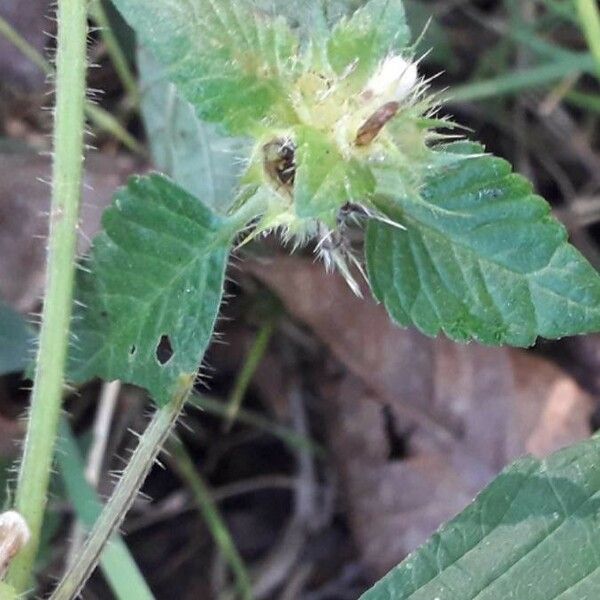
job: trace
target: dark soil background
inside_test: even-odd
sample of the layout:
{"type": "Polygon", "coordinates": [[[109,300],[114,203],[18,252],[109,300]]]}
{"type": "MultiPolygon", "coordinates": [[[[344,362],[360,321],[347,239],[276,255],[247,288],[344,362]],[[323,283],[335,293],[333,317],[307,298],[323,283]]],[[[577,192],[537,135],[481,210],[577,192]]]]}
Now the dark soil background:
{"type": "MultiPolygon", "coordinates": [[[[510,461],[526,452],[541,456],[590,435],[600,423],[600,335],[540,343],[530,351],[458,345],[396,328],[365,289],[365,300],[355,297],[338,275],[327,275],[308,250],[289,257],[274,239],[237,255],[230,269],[229,296],[218,327],[219,336],[206,355],[201,392],[212,403],[210,411],[189,407],[178,432],[210,490],[253,578],[257,599],[352,600],[461,509],[510,461]],[[231,423],[221,415],[258,337],[268,343],[244,396],[242,413],[231,423]]],[[[538,88],[524,86],[516,92],[450,103],[446,108],[493,152],[510,160],[518,171],[531,178],[569,230],[572,240],[596,267],[600,267],[600,88],[594,76],[574,72],[538,88]]],[[[43,288],[46,221],[50,177],[51,87],[41,70],[4,39],[0,39],[0,298],[25,316],[38,315],[43,288]]],[[[585,41],[566,2],[501,0],[473,1],[441,0],[408,4],[415,32],[433,15],[424,44],[435,48],[423,62],[423,74],[441,74],[434,86],[457,88],[475,80],[499,78],[544,62],[530,42],[535,39],[562,49],[585,51],[585,41]]],[[[228,568],[174,459],[165,456],[149,477],[122,529],[128,544],[157,599],[232,598],[233,587],[228,568]]],[[[151,169],[151,158],[137,156],[111,136],[90,127],[80,251],[85,252],[114,190],[132,173],[151,169]]],[[[143,430],[151,404],[141,391],[125,385],[120,391],[97,489],[106,497],[136,438],[131,432],[143,430]]],[[[142,119],[131,107],[97,31],[91,34],[89,84],[100,106],[112,112],[144,148],[148,146],[142,119]]],[[[40,590],[47,588],[68,561],[74,535],[73,513],[57,477],[40,571],[40,590]]],[[[0,464],[8,466],[16,458],[30,383],[18,372],[0,378],[0,464]]],[[[54,23],[47,0],[2,0],[0,14],[38,50],[52,53],[54,23]]],[[[71,394],[65,403],[83,448],[89,447],[101,385],[95,382],[71,394]]],[[[85,599],[114,598],[99,570],[85,588],[85,599]]],[[[115,30],[132,60],[135,55],[132,34],[114,19],[115,30]]]]}

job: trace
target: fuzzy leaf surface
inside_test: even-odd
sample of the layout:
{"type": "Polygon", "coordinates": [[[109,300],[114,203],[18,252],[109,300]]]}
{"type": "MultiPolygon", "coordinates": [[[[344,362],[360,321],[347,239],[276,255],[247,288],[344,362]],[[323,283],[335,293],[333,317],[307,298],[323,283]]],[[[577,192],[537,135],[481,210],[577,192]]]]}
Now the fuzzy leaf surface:
{"type": "Polygon", "coordinates": [[[310,128],[298,128],[296,160],[297,166],[294,189],[294,198],[297,214],[304,218],[319,218],[334,227],[338,208],[347,202],[358,201],[372,193],[375,182],[368,168],[353,160],[345,161],[335,146],[325,135],[310,128]]]}
{"type": "Polygon", "coordinates": [[[140,77],[140,86],[143,91],[141,107],[146,132],[148,137],[155,166],[168,175],[179,185],[201,200],[207,206],[220,213],[225,213],[234,199],[234,192],[239,180],[242,159],[249,154],[248,140],[224,135],[217,124],[205,122],[198,118],[191,104],[181,97],[172,83],[168,81],[167,75],[148,50],[142,49],[138,53],[138,65],[140,77]]]}
{"type": "Polygon", "coordinates": [[[275,121],[281,125],[296,121],[287,95],[288,81],[295,68],[298,41],[283,18],[271,18],[255,10],[244,0],[163,0],[151,2],[144,0],[115,0],[114,3],[142,41],[165,68],[170,80],[176,84],[183,97],[193,105],[199,117],[207,121],[221,123],[233,134],[259,134],[265,127],[263,121],[275,121]]]}
{"type": "Polygon", "coordinates": [[[334,28],[328,43],[328,58],[333,69],[339,76],[351,68],[349,79],[356,89],[365,83],[368,76],[374,72],[378,64],[389,55],[401,53],[410,43],[410,34],[402,0],[370,0],[350,17],[341,19],[334,28]]]}
{"type": "Polygon", "coordinates": [[[568,243],[565,228],[551,216],[548,204],[533,192],[530,183],[519,175],[513,174],[507,161],[488,155],[452,160],[452,155],[482,153],[482,148],[474,144],[456,142],[440,155],[445,163],[426,182],[419,197],[396,195],[401,183],[395,170],[382,168],[375,172],[378,193],[389,216],[406,227],[407,232],[378,222],[370,222],[367,230],[366,253],[369,277],[373,293],[399,325],[414,325],[427,335],[434,336],[441,331],[456,341],[476,340],[488,344],[532,345],[537,337],[555,338],[600,330],[600,277],[579,252],[568,243]]]}
{"type": "Polygon", "coordinates": [[[600,503],[600,438],[596,437],[563,450],[542,461],[529,457],[518,460],[497,477],[463,512],[443,526],[428,541],[361,596],[361,600],[504,600],[511,598],[527,600],[579,600],[596,598],[600,589],[600,553],[597,532],[600,503]]]}
{"type": "Polygon", "coordinates": [[[70,376],[75,381],[84,381],[96,376],[109,380],[119,379],[146,388],[158,404],[167,403],[182,377],[196,373],[212,334],[222,295],[225,267],[229,250],[229,240],[223,233],[223,221],[193,197],[163,176],[135,177],[116,194],[113,204],[103,215],[103,231],[94,240],[88,274],[84,271],[78,281],[77,297],[79,306],[73,322],[73,344],[70,356],[70,376]]]}

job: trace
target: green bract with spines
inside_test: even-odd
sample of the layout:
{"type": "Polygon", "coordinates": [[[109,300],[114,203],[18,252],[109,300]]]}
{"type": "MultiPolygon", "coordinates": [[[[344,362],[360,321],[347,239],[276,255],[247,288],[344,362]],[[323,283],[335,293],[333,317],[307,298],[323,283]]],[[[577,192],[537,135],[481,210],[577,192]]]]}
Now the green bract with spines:
{"type": "Polygon", "coordinates": [[[410,33],[406,21],[403,3],[397,0],[372,0],[356,11],[351,17],[342,19],[334,27],[327,44],[329,62],[335,73],[348,79],[355,91],[360,90],[375,70],[380,62],[389,54],[398,54],[407,50],[410,40],[410,33]]]}
{"type": "Polygon", "coordinates": [[[231,134],[254,134],[261,131],[271,123],[294,122],[294,114],[289,102],[288,89],[296,67],[298,41],[283,18],[271,19],[251,9],[247,3],[236,0],[172,0],[153,2],[151,6],[144,0],[128,0],[114,3],[134,27],[140,38],[154,53],[182,94],[195,108],[199,116],[208,121],[222,123],[231,134]]]}

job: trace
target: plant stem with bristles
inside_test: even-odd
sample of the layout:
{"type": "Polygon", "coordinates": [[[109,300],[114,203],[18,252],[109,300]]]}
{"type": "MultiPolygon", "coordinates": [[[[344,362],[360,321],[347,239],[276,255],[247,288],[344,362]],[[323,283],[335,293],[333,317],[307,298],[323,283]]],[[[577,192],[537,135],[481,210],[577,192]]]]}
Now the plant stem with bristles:
{"type": "Polygon", "coordinates": [[[64,373],[68,348],[75,266],[76,243],[82,180],[86,66],[87,8],[85,0],[58,0],[58,28],[52,201],[50,218],[46,289],[28,428],[19,475],[16,498],[16,508],[27,522],[31,532],[31,539],[12,564],[8,574],[8,580],[17,592],[24,592],[31,583],[45,509],[54,448],[62,401],[64,373]]]}
{"type": "MultiPolygon", "coordinates": [[[[133,152],[143,157],[147,157],[147,151],[121,124],[113,115],[91,101],[87,100],[85,106],[86,115],[97,128],[113,136],[133,152]]],[[[4,19],[0,15],[0,36],[4,37],[37,66],[49,77],[55,77],[55,70],[52,64],[45,59],[43,55],[32,46],[4,19]]]]}
{"type": "Polygon", "coordinates": [[[182,409],[192,390],[194,376],[182,376],[179,387],[170,402],[156,411],[150,423],[140,438],[138,444],[127,465],[123,474],[90,534],[77,560],[65,575],[51,596],[50,600],[71,600],[77,597],[89,577],[95,568],[105,545],[121,523],[139,491],[163,444],[175,425],[182,409]]]}

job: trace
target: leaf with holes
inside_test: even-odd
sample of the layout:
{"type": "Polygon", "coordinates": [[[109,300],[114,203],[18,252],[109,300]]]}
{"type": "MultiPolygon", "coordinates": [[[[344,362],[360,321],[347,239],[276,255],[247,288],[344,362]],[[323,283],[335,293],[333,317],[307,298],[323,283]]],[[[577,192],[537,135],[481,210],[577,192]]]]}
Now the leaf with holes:
{"type": "Polygon", "coordinates": [[[402,0],[371,0],[350,17],[340,20],[334,28],[328,43],[328,56],[331,66],[338,75],[347,74],[347,79],[354,89],[359,89],[374,71],[379,63],[389,55],[401,53],[410,43],[410,32],[407,24],[402,0]]]}
{"type": "Polygon", "coordinates": [[[600,587],[600,553],[597,542],[597,528],[600,511],[600,437],[596,437],[561,451],[542,461],[529,457],[521,459],[505,470],[458,516],[443,526],[422,546],[362,596],[361,600],[537,600],[580,600],[597,598],[600,587]]]}
{"type": "Polygon", "coordinates": [[[161,175],[132,178],[126,187],[118,192],[112,205],[103,216],[104,231],[94,240],[88,272],[83,272],[78,282],[78,307],[73,324],[73,343],[70,355],[70,375],[73,381],[84,381],[96,376],[109,380],[118,379],[147,388],[156,402],[162,405],[169,400],[182,376],[190,376],[196,373],[212,334],[222,295],[225,269],[230,243],[229,235],[224,233],[223,220],[204,207],[198,200],[161,175]]]}
{"type": "Polygon", "coordinates": [[[265,121],[273,121],[281,125],[297,122],[287,93],[296,65],[298,41],[283,18],[270,18],[253,9],[246,0],[164,0],[156,3],[143,0],[113,0],[116,6],[136,32],[142,43],[150,49],[183,96],[194,106],[199,117],[207,121],[222,123],[232,134],[260,134],[265,128],[265,121]]]}
{"type": "Polygon", "coordinates": [[[419,197],[396,195],[401,183],[393,169],[374,170],[381,207],[392,218],[406,227],[406,232],[378,222],[369,222],[366,241],[366,251],[369,279],[375,297],[383,303],[395,321],[404,326],[414,324],[425,334],[433,336],[442,331],[456,341],[476,340],[488,344],[532,345],[537,337],[555,338],[600,330],[600,277],[575,248],[568,244],[565,229],[551,216],[548,204],[533,193],[531,184],[513,172],[505,160],[482,154],[481,146],[461,142],[449,146],[439,155],[444,166],[436,170],[425,184],[419,197]]]}

